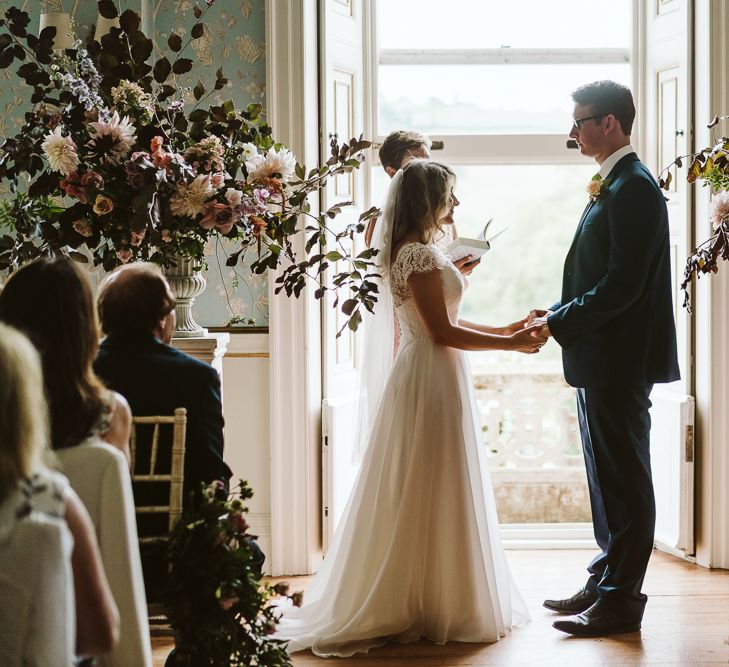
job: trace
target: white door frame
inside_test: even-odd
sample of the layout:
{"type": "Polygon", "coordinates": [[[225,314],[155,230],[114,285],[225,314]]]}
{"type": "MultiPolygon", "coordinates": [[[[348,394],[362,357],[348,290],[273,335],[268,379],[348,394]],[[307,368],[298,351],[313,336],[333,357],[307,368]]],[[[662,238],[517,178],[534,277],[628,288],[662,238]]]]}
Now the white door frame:
{"type": "MultiPolygon", "coordinates": [[[[697,563],[708,567],[729,568],[729,409],[729,352],[727,348],[727,332],[729,328],[729,267],[720,262],[719,274],[699,279],[694,292],[696,393],[697,403],[697,455],[698,475],[697,520],[697,563]]],[[[709,134],[706,124],[715,114],[729,114],[729,67],[725,55],[729,46],[729,7],[724,0],[695,0],[695,126],[694,149],[708,146],[709,134]]],[[[696,241],[701,242],[710,235],[708,188],[695,187],[696,241]]]]}
{"type": "MultiPolygon", "coordinates": [[[[312,286],[308,285],[298,299],[274,294],[276,275],[269,273],[271,485],[271,539],[270,570],[273,575],[307,574],[316,570],[321,559],[321,530],[319,515],[321,500],[320,456],[321,412],[321,338],[320,305],[314,298],[312,286]]],[[[265,0],[267,89],[266,114],[276,139],[290,148],[299,161],[310,167],[319,163],[319,107],[317,3],[310,0],[265,0]]],[[[302,233],[294,243],[297,252],[303,253],[305,240],[302,233]]],[[[317,214],[318,200],[311,198],[312,213],[317,214]]]]}

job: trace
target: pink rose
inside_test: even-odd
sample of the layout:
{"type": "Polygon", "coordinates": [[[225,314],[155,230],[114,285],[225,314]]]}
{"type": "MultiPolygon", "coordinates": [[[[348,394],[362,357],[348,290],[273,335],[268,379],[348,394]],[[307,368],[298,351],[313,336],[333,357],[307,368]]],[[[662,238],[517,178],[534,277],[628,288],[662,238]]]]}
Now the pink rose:
{"type": "Polygon", "coordinates": [[[73,228],[76,232],[82,236],[87,237],[92,236],[93,232],[92,227],[90,223],[84,220],[79,219],[72,223],[73,228]]]}
{"type": "Polygon", "coordinates": [[[151,157],[154,164],[157,168],[166,168],[172,161],[172,155],[160,149],[152,153],[151,157]]]}
{"type": "Polygon", "coordinates": [[[225,174],[221,172],[216,172],[211,175],[210,181],[212,186],[217,189],[222,188],[225,183],[225,174]]]}
{"type": "Polygon", "coordinates": [[[81,203],[86,204],[88,203],[88,193],[86,188],[82,187],[78,184],[78,174],[74,171],[66,177],[68,178],[60,180],[59,186],[65,193],[68,196],[77,198],[81,203]]]}
{"type": "Polygon", "coordinates": [[[129,262],[133,258],[133,254],[130,250],[126,249],[121,250],[117,251],[117,256],[120,261],[125,264],[129,262]]]}
{"type": "Polygon", "coordinates": [[[154,153],[162,148],[164,142],[163,137],[157,135],[152,138],[150,144],[150,153],[154,153]]]}
{"type": "Polygon", "coordinates": [[[80,181],[82,186],[89,187],[97,189],[102,189],[104,186],[104,182],[103,177],[99,174],[93,171],[89,171],[82,176],[80,181]]]}
{"type": "Polygon", "coordinates": [[[229,204],[233,207],[239,206],[241,203],[243,195],[242,191],[232,188],[228,188],[225,193],[225,197],[229,204]]]}
{"type": "Polygon", "coordinates": [[[131,244],[136,247],[140,246],[146,234],[146,229],[144,229],[139,232],[135,231],[131,231],[131,244]]]}

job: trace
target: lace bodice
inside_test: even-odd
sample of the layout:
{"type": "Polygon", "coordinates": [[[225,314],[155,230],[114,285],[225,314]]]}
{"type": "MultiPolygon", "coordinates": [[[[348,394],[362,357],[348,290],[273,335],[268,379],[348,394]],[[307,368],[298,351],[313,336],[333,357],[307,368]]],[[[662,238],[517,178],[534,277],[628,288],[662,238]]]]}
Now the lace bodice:
{"type": "Polygon", "coordinates": [[[458,322],[461,299],[465,283],[460,273],[438,245],[413,242],[403,245],[390,269],[390,285],[401,334],[401,343],[403,344],[412,339],[429,339],[430,337],[419,315],[408,286],[408,278],[414,273],[425,273],[439,269],[447,309],[452,322],[458,322]]]}

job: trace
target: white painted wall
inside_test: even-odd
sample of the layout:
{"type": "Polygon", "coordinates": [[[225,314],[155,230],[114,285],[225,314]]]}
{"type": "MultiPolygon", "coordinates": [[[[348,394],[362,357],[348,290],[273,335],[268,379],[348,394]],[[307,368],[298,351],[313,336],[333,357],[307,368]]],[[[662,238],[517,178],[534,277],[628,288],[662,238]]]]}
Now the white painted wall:
{"type": "Polygon", "coordinates": [[[248,518],[252,534],[257,535],[259,544],[267,557],[266,572],[270,572],[271,555],[271,445],[270,428],[269,373],[270,367],[268,334],[243,334],[231,333],[229,346],[223,361],[223,406],[225,421],[225,459],[233,472],[232,484],[239,479],[247,480],[255,494],[248,504],[250,510],[248,518]]]}

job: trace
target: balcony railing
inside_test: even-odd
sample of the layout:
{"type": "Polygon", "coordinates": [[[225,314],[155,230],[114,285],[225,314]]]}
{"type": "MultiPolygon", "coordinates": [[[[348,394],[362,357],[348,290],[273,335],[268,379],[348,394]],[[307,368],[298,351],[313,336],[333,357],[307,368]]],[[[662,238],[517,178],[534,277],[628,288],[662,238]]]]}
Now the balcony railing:
{"type": "Polygon", "coordinates": [[[590,520],[589,503],[576,408],[575,390],[566,384],[559,364],[504,363],[479,366],[473,369],[475,387],[484,433],[484,444],[488,451],[500,521],[504,523],[576,523],[590,520]]]}

